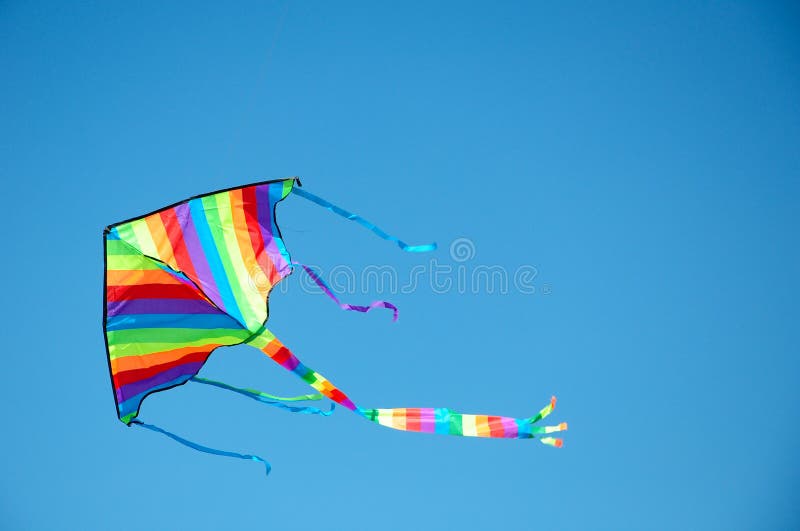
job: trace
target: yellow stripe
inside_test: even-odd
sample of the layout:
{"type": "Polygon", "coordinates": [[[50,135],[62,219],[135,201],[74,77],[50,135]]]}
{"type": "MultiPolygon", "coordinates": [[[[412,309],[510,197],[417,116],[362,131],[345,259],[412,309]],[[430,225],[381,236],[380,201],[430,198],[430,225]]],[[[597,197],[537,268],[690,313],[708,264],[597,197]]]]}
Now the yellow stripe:
{"type": "Polygon", "coordinates": [[[174,257],[174,252],[161,216],[158,214],[153,214],[145,218],[146,223],[155,245],[157,249],[157,257],[164,262],[168,264],[174,269],[178,270],[177,264],[174,257]]]}
{"type": "Polygon", "coordinates": [[[158,251],[150,232],[148,225],[144,219],[138,219],[130,222],[131,228],[134,233],[139,244],[139,249],[146,255],[154,257],[158,257],[158,251]]]}
{"type": "Polygon", "coordinates": [[[464,436],[477,436],[477,428],[475,420],[475,416],[470,414],[462,414],[462,431],[464,436]]]}
{"type": "Polygon", "coordinates": [[[237,305],[241,310],[249,330],[256,330],[263,323],[266,317],[266,306],[263,296],[253,287],[249,281],[250,276],[242,257],[242,251],[238,244],[237,228],[233,223],[233,218],[229,193],[215,195],[218,214],[223,231],[223,239],[233,270],[234,276],[229,281],[238,283],[238,289],[233,289],[234,296],[237,297],[237,305]],[[239,300],[243,295],[246,300],[239,300]]]}
{"type": "Polygon", "coordinates": [[[272,286],[267,275],[258,262],[247,227],[247,221],[244,209],[241,190],[236,190],[231,192],[230,196],[233,226],[237,228],[236,232],[237,242],[241,258],[247,274],[245,292],[253,294],[249,299],[258,311],[253,314],[257,316],[258,322],[253,324],[258,327],[266,320],[267,316],[266,298],[272,286]]]}

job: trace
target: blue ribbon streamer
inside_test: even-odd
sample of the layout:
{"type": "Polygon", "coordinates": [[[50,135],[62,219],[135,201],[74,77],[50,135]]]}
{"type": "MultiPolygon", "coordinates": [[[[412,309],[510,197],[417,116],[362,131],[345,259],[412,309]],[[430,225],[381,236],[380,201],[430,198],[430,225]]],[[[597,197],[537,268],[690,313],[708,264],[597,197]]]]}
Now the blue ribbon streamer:
{"type": "Polygon", "coordinates": [[[382,239],[394,242],[404,251],[409,252],[427,252],[435,250],[437,247],[436,243],[412,246],[402,241],[396,237],[387,233],[375,225],[356,214],[352,213],[298,187],[294,185],[292,192],[326,209],[347,219],[358,223],[372,232],[382,239]]]}
{"type": "Polygon", "coordinates": [[[131,424],[165,435],[181,444],[198,451],[206,453],[220,456],[236,458],[263,463],[265,466],[267,476],[271,470],[271,466],[267,461],[260,457],[252,455],[220,450],[215,449],[200,445],[174,434],[154,425],[144,423],[138,420],[133,420],[131,424]]]}
{"type": "Polygon", "coordinates": [[[239,388],[220,382],[197,377],[192,377],[190,381],[216,387],[234,392],[268,405],[289,411],[294,413],[309,414],[314,414],[328,416],[332,414],[335,408],[335,403],[331,403],[331,407],[329,411],[324,411],[314,407],[306,406],[293,406],[277,401],[266,398],[258,394],[246,389],[239,388]]]}

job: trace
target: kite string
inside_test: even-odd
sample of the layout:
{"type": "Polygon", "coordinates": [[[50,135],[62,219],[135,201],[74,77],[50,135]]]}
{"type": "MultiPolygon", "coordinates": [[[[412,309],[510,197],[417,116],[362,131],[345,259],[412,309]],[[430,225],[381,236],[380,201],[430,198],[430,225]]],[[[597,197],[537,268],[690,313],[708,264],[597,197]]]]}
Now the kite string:
{"type": "Polygon", "coordinates": [[[292,265],[296,265],[301,266],[306,273],[324,293],[330,297],[341,309],[348,311],[356,311],[365,313],[375,308],[385,308],[393,311],[393,321],[397,321],[399,312],[397,307],[390,302],[381,300],[373,302],[367,306],[355,305],[341,302],[324,280],[314,271],[309,267],[304,264],[292,261],[292,265]]]}
{"type": "Polygon", "coordinates": [[[252,87],[249,97],[245,103],[246,111],[237,127],[231,134],[229,140],[228,151],[229,157],[233,158],[235,146],[241,144],[241,139],[243,131],[243,126],[248,125],[247,118],[255,115],[256,105],[256,97],[258,97],[258,101],[269,101],[269,98],[264,100],[260,85],[265,85],[268,89],[269,71],[273,60],[273,56],[284,27],[288,14],[290,1],[286,0],[283,7],[272,35],[272,39],[263,61],[262,67],[257,73],[258,75],[252,87]]]}
{"type": "Polygon", "coordinates": [[[437,247],[436,243],[413,246],[409,245],[398,238],[387,233],[375,225],[360,216],[339,207],[322,198],[308,192],[294,185],[292,192],[332,212],[349,220],[354,221],[366,228],[384,240],[395,242],[403,251],[410,252],[426,252],[435,250],[437,247]]]}
{"type": "Polygon", "coordinates": [[[131,424],[162,434],[172,439],[181,444],[198,451],[215,455],[259,462],[265,464],[266,474],[269,475],[271,468],[270,463],[258,456],[214,449],[195,443],[154,425],[144,423],[138,420],[132,420],[131,424]]]}

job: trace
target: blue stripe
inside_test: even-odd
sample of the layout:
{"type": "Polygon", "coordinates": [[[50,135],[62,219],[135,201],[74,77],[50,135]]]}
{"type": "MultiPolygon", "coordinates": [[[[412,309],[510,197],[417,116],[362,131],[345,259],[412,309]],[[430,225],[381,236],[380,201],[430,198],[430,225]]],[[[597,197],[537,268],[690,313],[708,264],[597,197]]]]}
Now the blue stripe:
{"type": "Polygon", "coordinates": [[[153,328],[176,328],[199,329],[231,329],[241,332],[241,326],[235,319],[223,314],[132,314],[128,315],[118,315],[107,318],[107,331],[132,329],[153,328]]]}
{"type": "Polygon", "coordinates": [[[121,239],[118,232],[116,228],[111,229],[107,234],[106,237],[109,240],[119,240],[121,239]]]}
{"type": "Polygon", "coordinates": [[[137,412],[141,402],[147,394],[184,383],[190,379],[192,375],[183,375],[173,380],[164,383],[142,392],[118,404],[119,416],[121,418],[133,412],[137,412]]]}
{"type": "Polygon", "coordinates": [[[435,433],[444,434],[446,435],[450,433],[450,419],[451,413],[448,408],[434,408],[434,415],[435,422],[434,426],[435,428],[435,433]]]}
{"type": "MultiPolygon", "coordinates": [[[[270,232],[278,250],[288,265],[291,263],[291,259],[282,239],[279,235],[279,231],[275,224],[275,222],[272,209],[269,213],[270,227],[270,232]]],[[[283,199],[283,182],[280,182],[269,185],[269,208],[273,209],[276,204],[283,199]]]]}
{"type": "Polygon", "coordinates": [[[189,202],[191,216],[202,247],[221,297],[226,313],[238,320],[242,327],[246,327],[245,321],[239,309],[232,291],[215,242],[207,221],[203,204],[201,199],[196,199],[189,202]]]}
{"type": "Polygon", "coordinates": [[[518,419],[515,419],[516,427],[517,425],[518,434],[517,438],[521,439],[534,438],[531,428],[531,424],[526,421],[518,419]]]}

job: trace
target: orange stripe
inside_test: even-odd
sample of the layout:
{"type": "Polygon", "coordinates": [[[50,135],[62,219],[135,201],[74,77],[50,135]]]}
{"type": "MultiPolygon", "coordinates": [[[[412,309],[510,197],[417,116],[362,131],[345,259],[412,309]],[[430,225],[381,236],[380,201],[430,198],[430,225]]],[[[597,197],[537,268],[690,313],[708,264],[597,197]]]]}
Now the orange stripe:
{"type": "Polygon", "coordinates": [[[483,437],[487,437],[491,435],[491,431],[489,427],[489,423],[487,415],[475,415],[475,419],[476,431],[477,435],[483,437]]]}
{"type": "Polygon", "coordinates": [[[272,358],[283,345],[277,340],[273,340],[261,350],[272,358]]]}
{"type": "Polygon", "coordinates": [[[249,231],[244,206],[242,191],[243,190],[240,189],[229,192],[231,206],[233,226],[235,227],[235,232],[240,253],[248,273],[256,282],[256,286],[261,293],[266,293],[271,289],[272,283],[270,278],[264,271],[262,264],[259,264],[249,231]]]}
{"type": "Polygon", "coordinates": [[[248,187],[241,189],[242,207],[245,217],[247,230],[256,259],[263,272],[265,272],[265,279],[271,287],[277,282],[275,279],[275,267],[264,248],[268,243],[263,240],[257,216],[257,212],[258,208],[256,196],[256,187],[248,187]]]}
{"type": "Polygon", "coordinates": [[[164,271],[158,270],[107,270],[107,284],[109,287],[114,286],[124,286],[140,284],[182,284],[182,282],[164,271]]]}
{"type": "Polygon", "coordinates": [[[111,359],[111,369],[114,374],[131,370],[144,369],[174,361],[186,355],[198,352],[208,352],[221,345],[219,344],[210,344],[210,345],[191,347],[186,347],[138,356],[137,355],[111,359]]]}
{"type": "Polygon", "coordinates": [[[402,430],[406,430],[406,408],[398,408],[393,411],[392,420],[392,425],[397,429],[402,430]]]}
{"type": "Polygon", "coordinates": [[[162,219],[159,214],[153,214],[145,218],[149,230],[154,243],[155,243],[159,257],[162,261],[168,264],[175,269],[178,269],[175,261],[173,248],[169,239],[162,219]]]}

